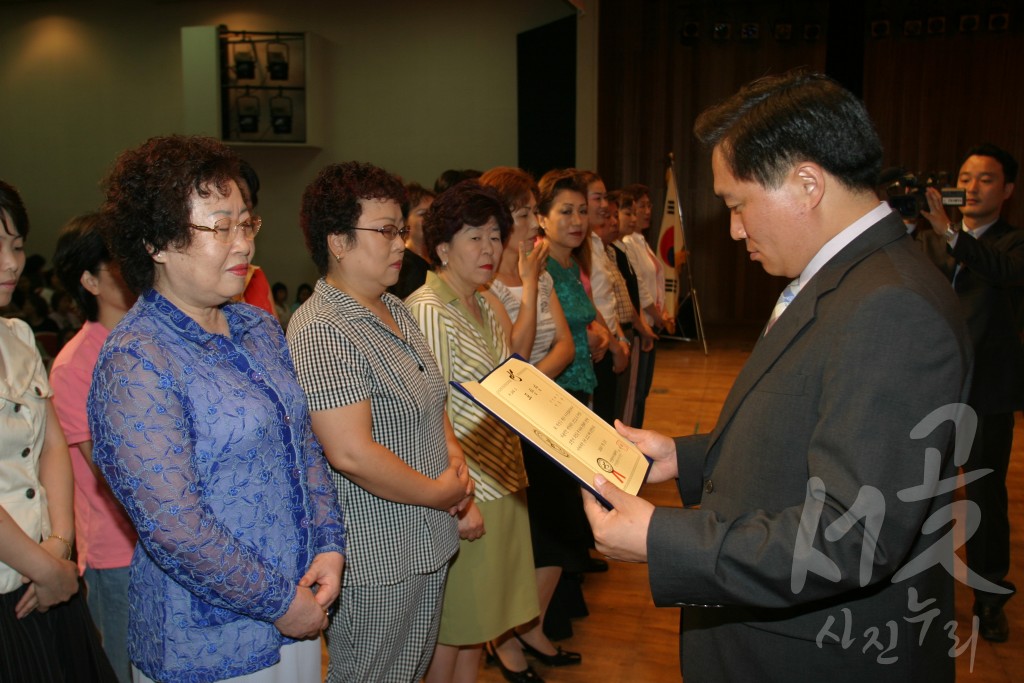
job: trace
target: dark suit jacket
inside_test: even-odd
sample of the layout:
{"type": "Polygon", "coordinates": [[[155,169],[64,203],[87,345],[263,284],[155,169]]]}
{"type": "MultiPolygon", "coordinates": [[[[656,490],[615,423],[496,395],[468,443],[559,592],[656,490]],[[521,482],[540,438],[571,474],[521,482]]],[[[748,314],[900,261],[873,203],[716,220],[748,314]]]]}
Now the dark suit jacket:
{"type": "MultiPolygon", "coordinates": [[[[952,680],[956,674],[944,625],[953,617],[953,578],[937,565],[894,583],[894,573],[942,539],[944,531],[922,535],[922,523],[952,500],[949,490],[902,500],[896,494],[926,482],[926,448],[934,449],[933,478],[953,477],[952,448],[953,423],[946,420],[920,438],[911,438],[912,429],[935,409],[964,400],[971,363],[967,333],[950,286],[907,236],[896,214],[878,222],[836,255],[805,285],[768,334],[759,340],[732,388],[713,433],[676,440],[682,501],[701,509],[656,509],[648,533],[651,590],[658,605],[695,605],[683,609],[681,655],[685,681],[864,681],[881,675],[881,680],[952,680]],[[825,540],[825,529],[858,504],[876,516],[871,524],[857,518],[845,534],[825,540]],[[794,567],[813,556],[834,563],[837,575],[826,578],[824,569],[805,573],[803,586],[794,584],[794,567]],[[938,611],[920,645],[922,601],[938,611]],[[801,523],[818,554],[796,550],[801,523]],[[820,502],[820,516],[801,517],[814,507],[804,504],[811,488],[820,502]],[[877,633],[884,654],[868,645],[874,628],[877,633]],[[897,658],[893,664],[881,665],[877,658],[897,658]],[[845,646],[823,630],[841,639],[850,628],[845,646]],[[861,576],[862,551],[868,562],[861,576]]],[[[948,544],[938,556],[953,562],[948,544]]],[[[971,624],[964,624],[956,633],[963,639],[971,624]]]]}
{"type": "Polygon", "coordinates": [[[954,248],[950,249],[943,238],[929,230],[922,238],[926,252],[953,283],[967,322],[975,355],[974,374],[970,402],[981,414],[1007,413],[1024,408],[1024,348],[1021,343],[1020,317],[1024,279],[1024,231],[1015,229],[1001,218],[986,230],[978,240],[961,233],[954,248]],[[957,263],[962,266],[956,274],[957,263]]]}

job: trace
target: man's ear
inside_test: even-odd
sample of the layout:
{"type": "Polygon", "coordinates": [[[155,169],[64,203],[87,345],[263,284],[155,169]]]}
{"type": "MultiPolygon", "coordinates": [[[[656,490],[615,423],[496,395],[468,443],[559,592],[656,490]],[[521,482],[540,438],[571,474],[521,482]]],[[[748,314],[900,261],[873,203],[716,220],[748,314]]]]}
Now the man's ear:
{"type": "Polygon", "coordinates": [[[1003,201],[1008,200],[1012,195],[1015,187],[1015,183],[1006,183],[1004,186],[1004,192],[1003,201]]]}
{"type": "Polygon", "coordinates": [[[809,162],[798,162],[793,172],[798,191],[808,199],[812,208],[818,205],[822,199],[827,188],[826,177],[824,171],[817,163],[809,162]]]}

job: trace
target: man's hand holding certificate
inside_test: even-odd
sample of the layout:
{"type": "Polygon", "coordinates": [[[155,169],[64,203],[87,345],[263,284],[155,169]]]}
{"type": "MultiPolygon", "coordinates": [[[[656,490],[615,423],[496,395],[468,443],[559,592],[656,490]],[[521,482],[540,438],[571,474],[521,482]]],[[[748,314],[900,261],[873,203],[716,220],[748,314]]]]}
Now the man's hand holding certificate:
{"type": "Polygon", "coordinates": [[[646,541],[651,518],[655,509],[653,505],[646,500],[619,490],[598,474],[595,484],[597,491],[612,509],[607,509],[587,490],[583,490],[583,503],[585,512],[591,525],[597,550],[612,559],[630,562],[647,562],[647,545],[646,541]]]}
{"type": "MultiPolygon", "coordinates": [[[[587,491],[583,492],[584,508],[593,531],[596,549],[610,558],[630,562],[647,562],[647,534],[654,506],[645,500],[610,487],[605,479],[599,476],[595,482],[595,487],[601,495],[612,506],[611,510],[606,509],[587,491]]],[[[634,444],[649,458],[654,459],[647,481],[654,483],[665,481],[679,476],[674,441],[657,432],[629,427],[617,420],[615,426],[620,434],[634,444]]]]}
{"type": "Polygon", "coordinates": [[[650,469],[650,462],[637,447],[545,375],[520,358],[512,356],[479,382],[451,383],[457,388],[506,424],[573,476],[589,491],[610,507],[608,500],[594,485],[598,476],[616,488],[633,495],[638,492],[650,469]]]}

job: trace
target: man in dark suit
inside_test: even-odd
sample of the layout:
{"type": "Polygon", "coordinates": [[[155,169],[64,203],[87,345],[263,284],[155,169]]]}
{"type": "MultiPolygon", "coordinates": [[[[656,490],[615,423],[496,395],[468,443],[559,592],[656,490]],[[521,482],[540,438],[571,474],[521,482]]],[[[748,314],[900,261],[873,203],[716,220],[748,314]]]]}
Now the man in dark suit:
{"type": "Polygon", "coordinates": [[[967,499],[976,505],[980,524],[966,542],[968,566],[984,581],[971,582],[975,595],[974,613],[979,616],[981,636],[993,642],[1006,642],[1010,629],[1002,607],[1016,589],[1006,578],[1010,565],[1010,532],[1006,479],[1012,443],[1015,410],[1024,408],[1024,348],[1021,344],[1020,308],[1024,281],[1024,231],[1015,229],[999,216],[1003,206],[1012,194],[1019,164],[1008,152],[988,143],[969,150],[960,169],[957,185],[966,191],[966,204],[961,208],[962,222],[951,223],[942,205],[940,193],[932,187],[927,195],[930,210],[921,212],[934,232],[921,236],[940,248],[925,250],[952,283],[968,325],[976,361],[969,402],[978,415],[978,427],[970,458],[964,466],[967,499]]]}
{"type": "Polygon", "coordinates": [[[951,288],[911,241],[898,217],[871,190],[880,169],[881,146],[864,107],[854,96],[823,75],[798,73],[758,80],[699,117],[694,131],[712,150],[715,192],[731,211],[730,232],[769,273],[793,278],[728,396],[713,433],[672,439],[651,431],[616,427],[654,460],[650,481],[677,480],[684,508],[656,508],[597,477],[594,485],[614,507],[609,512],[590,496],[584,501],[599,549],[615,559],[648,562],[652,595],[659,606],[683,606],[680,651],[685,681],[775,681],[954,680],[956,666],[948,651],[971,636],[971,624],[956,624],[953,612],[953,542],[948,523],[962,516],[952,502],[956,462],[966,458],[968,447],[954,450],[954,438],[969,434],[973,416],[964,405],[971,362],[966,329],[951,288]]]}

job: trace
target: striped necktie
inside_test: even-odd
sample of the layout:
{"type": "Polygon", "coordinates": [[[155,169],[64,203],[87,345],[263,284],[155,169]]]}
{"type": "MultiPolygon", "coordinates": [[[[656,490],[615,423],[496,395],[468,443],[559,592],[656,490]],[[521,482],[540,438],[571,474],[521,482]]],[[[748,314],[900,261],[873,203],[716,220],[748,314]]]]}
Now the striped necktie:
{"type": "Polygon", "coordinates": [[[791,282],[782,292],[772,312],[765,330],[765,336],[769,332],[772,327],[793,300],[800,289],[799,277],[791,282]]]}

